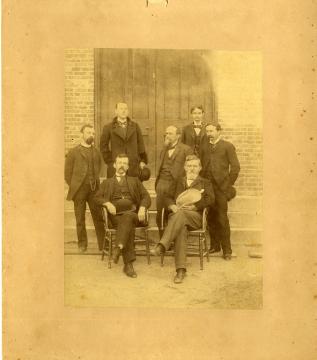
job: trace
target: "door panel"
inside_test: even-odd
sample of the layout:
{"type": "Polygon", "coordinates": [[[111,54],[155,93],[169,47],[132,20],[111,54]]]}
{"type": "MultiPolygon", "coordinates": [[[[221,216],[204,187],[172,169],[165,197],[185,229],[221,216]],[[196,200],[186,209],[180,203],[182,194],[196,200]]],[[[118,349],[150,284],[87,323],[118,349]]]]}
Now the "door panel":
{"type": "Polygon", "coordinates": [[[191,121],[190,116],[190,108],[194,105],[203,105],[205,109],[205,117],[208,122],[215,117],[214,95],[211,84],[211,76],[202,56],[203,51],[183,50],[120,49],[96,49],[95,56],[96,121],[97,143],[99,143],[100,134],[104,125],[113,120],[116,103],[122,101],[127,103],[129,108],[129,116],[140,125],[149,159],[149,165],[153,177],[156,177],[159,153],[162,148],[165,128],[169,125],[174,125],[182,127],[191,121]]]}

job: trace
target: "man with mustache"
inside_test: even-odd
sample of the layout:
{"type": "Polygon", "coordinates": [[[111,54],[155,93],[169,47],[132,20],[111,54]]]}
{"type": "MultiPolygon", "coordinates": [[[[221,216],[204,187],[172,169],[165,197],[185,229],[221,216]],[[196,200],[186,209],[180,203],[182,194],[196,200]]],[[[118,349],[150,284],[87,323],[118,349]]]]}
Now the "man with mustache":
{"type": "Polygon", "coordinates": [[[205,126],[206,125],[203,121],[204,111],[203,107],[201,106],[195,106],[191,108],[191,114],[193,121],[191,124],[189,124],[183,128],[181,139],[182,143],[183,143],[189,146],[193,149],[195,155],[200,156],[200,150],[201,144],[207,141],[205,126]]]}
{"type": "Polygon", "coordinates": [[[221,138],[221,128],[220,124],[206,124],[206,132],[209,142],[204,145],[201,152],[201,157],[203,169],[202,173],[204,177],[210,180],[213,186],[215,194],[215,206],[210,208],[208,214],[208,224],[210,236],[210,253],[214,253],[223,251],[223,256],[225,260],[231,260],[232,251],[230,237],[230,226],[227,213],[228,209],[228,203],[235,195],[235,190],[233,186],[240,172],[240,166],[234,145],[221,138]]]}
{"type": "Polygon", "coordinates": [[[165,198],[172,186],[174,186],[177,179],[184,175],[184,165],[186,156],[192,154],[193,150],[187,145],[180,142],[181,130],[175,126],[168,126],[165,132],[164,147],[160,154],[159,169],[155,184],[156,196],[156,201],[157,215],[156,220],[159,230],[160,238],[164,232],[160,229],[161,225],[162,210],[165,206],[165,198]]]}
{"type": "Polygon", "coordinates": [[[85,224],[86,204],[87,202],[89,207],[95,227],[98,243],[99,250],[101,250],[105,233],[104,232],[103,220],[101,210],[93,201],[94,196],[99,187],[99,175],[102,162],[101,154],[93,145],[95,135],[94,126],[87,124],[81,128],[82,139],[80,144],[69,151],[66,158],[65,165],[65,180],[69,187],[67,200],[73,200],[76,220],[76,226],[78,242],[78,247],[80,252],[86,252],[88,244],[87,233],[85,224]]]}
{"type": "Polygon", "coordinates": [[[135,227],[145,225],[145,218],[146,210],[150,207],[151,201],[149,194],[141,182],[137,177],[131,177],[126,175],[129,167],[129,160],[127,154],[118,154],[114,163],[115,175],[103,181],[98,192],[95,197],[97,205],[106,207],[109,214],[109,219],[113,227],[117,229],[116,233],[115,246],[113,250],[113,259],[114,263],[118,263],[120,255],[122,254],[124,265],[123,271],[128,276],[134,278],[137,276],[132,263],[136,260],[134,247],[135,227]]]}
{"type": "Polygon", "coordinates": [[[113,165],[117,155],[125,152],[129,157],[129,167],[128,174],[131,176],[139,176],[140,169],[143,169],[146,165],[148,161],[142,134],[139,125],[128,117],[129,112],[127,103],[116,103],[115,112],[115,118],[109,123],[104,126],[100,140],[100,150],[104,160],[107,165],[107,177],[109,178],[113,176],[115,171],[113,165]]]}
{"type": "Polygon", "coordinates": [[[158,244],[152,252],[155,255],[159,255],[168,250],[172,242],[174,241],[176,274],[174,278],[174,283],[182,283],[186,273],[186,250],[187,228],[193,230],[201,228],[202,224],[202,213],[204,208],[211,206],[214,202],[214,193],[210,181],[199,176],[201,169],[200,159],[195,155],[190,155],[186,157],[185,168],[186,175],[178,180],[175,186],[171,190],[166,199],[166,204],[168,208],[172,213],[169,219],[168,224],[161,239],[158,244]],[[176,200],[186,189],[195,189],[201,191],[201,199],[197,202],[182,206],[176,205],[176,200]]]}

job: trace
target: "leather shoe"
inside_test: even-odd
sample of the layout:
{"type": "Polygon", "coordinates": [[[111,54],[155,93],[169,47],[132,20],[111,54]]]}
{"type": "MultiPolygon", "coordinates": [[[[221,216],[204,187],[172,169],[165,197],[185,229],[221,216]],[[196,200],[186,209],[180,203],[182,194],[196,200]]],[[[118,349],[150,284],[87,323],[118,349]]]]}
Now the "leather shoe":
{"type": "Polygon", "coordinates": [[[159,256],[163,254],[164,254],[165,250],[164,246],[160,243],[158,243],[155,247],[155,248],[150,251],[151,254],[155,256],[159,256]]]}
{"type": "Polygon", "coordinates": [[[183,280],[186,275],[186,270],[182,268],[176,270],[177,272],[177,273],[174,278],[174,283],[178,284],[183,282],[183,280]]]}
{"type": "Polygon", "coordinates": [[[116,246],[116,247],[113,248],[112,253],[112,258],[114,263],[117,264],[119,260],[119,258],[121,254],[121,250],[120,248],[116,246]]]}
{"type": "Polygon", "coordinates": [[[87,247],[83,246],[82,246],[78,248],[79,253],[83,253],[87,251],[87,247]]]}
{"type": "Polygon", "coordinates": [[[135,278],[137,277],[137,275],[133,267],[133,266],[132,262],[128,262],[130,263],[125,264],[123,270],[126,275],[130,277],[135,278]]]}
{"type": "Polygon", "coordinates": [[[210,248],[209,251],[210,254],[215,253],[217,253],[221,251],[220,249],[210,248]]]}
{"type": "Polygon", "coordinates": [[[228,261],[231,260],[231,254],[224,254],[223,256],[224,260],[228,261]]]}

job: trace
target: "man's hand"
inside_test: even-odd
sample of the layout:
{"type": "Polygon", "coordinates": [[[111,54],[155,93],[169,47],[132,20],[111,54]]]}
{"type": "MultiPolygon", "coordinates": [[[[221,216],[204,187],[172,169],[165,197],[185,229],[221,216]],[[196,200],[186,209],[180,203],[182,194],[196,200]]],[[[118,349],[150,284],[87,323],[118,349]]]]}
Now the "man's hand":
{"type": "Polygon", "coordinates": [[[146,165],[142,160],[139,165],[142,170],[146,165]]]}
{"type": "Polygon", "coordinates": [[[112,215],[116,215],[116,208],[111,202],[107,202],[103,204],[107,209],[110,214],[112,215]]]}
{"type": "Polygon", "coordinates": [[[138,212],[138,216],[139,222],[145,222],[145,207],[140,207],[138,212]]]}
{"type": "Polygon", "coordinates": [[[175,213],[179,210],[178,209],[177,205],[173,204],[174,205],[170,205],[169,207],[172,212],[175,213]]]}

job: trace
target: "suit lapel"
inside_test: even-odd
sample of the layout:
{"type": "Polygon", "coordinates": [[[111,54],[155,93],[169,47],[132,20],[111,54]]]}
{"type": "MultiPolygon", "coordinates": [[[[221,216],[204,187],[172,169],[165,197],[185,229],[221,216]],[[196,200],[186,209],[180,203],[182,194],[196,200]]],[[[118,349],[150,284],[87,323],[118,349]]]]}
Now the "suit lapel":
{"type": "Polygon", "coordinates": [[[128,188],[132,198],[134,201],[134,202],[138,203],[138,199],[136,198],[137,196],[133,182],[132,178],[128,176],[126,176],[127,184],[128,188]]]}
{"type": "Polygon", "coordinates": [[[192,183],[190,187],[191,188],[192,188],[197,185],[200,181],[201,179],[199,175],[192,183]]]}
{"type": "Polygon", "coordinates": [[[88,161],[87,157],[82,145],[79,145],[79,149],[82,156],[88,161]]]}
{"type": "Polygon", "coordinates": [[[126,139],[123,134],[120,130],[119,125],[115,124],[113,128],[113,133],[120,137],[120,138],[124,140],[126,139]]]}
{"type": "Polygon", "coordinates": [[[126,140],[128,140],[135,131],[135,127],[134,122],[133,124],[129,118],[127,120],[127,129],[126,140]]]}
{"type": "Polygon", "coordinates": [[[163,163],[163,160],[165,156],[167,149],[165,146],[164,148],[161,152],[160,154],[160,158],[159,167],[158,166],[159,172],[163,163]]]}
{"type": "Polygon", "coordinates": [[[181,145],[177,144],[173,153],[170,159],[173,160],[174,160],[176,156],[180,151],[180,146],[181,145]]]}

